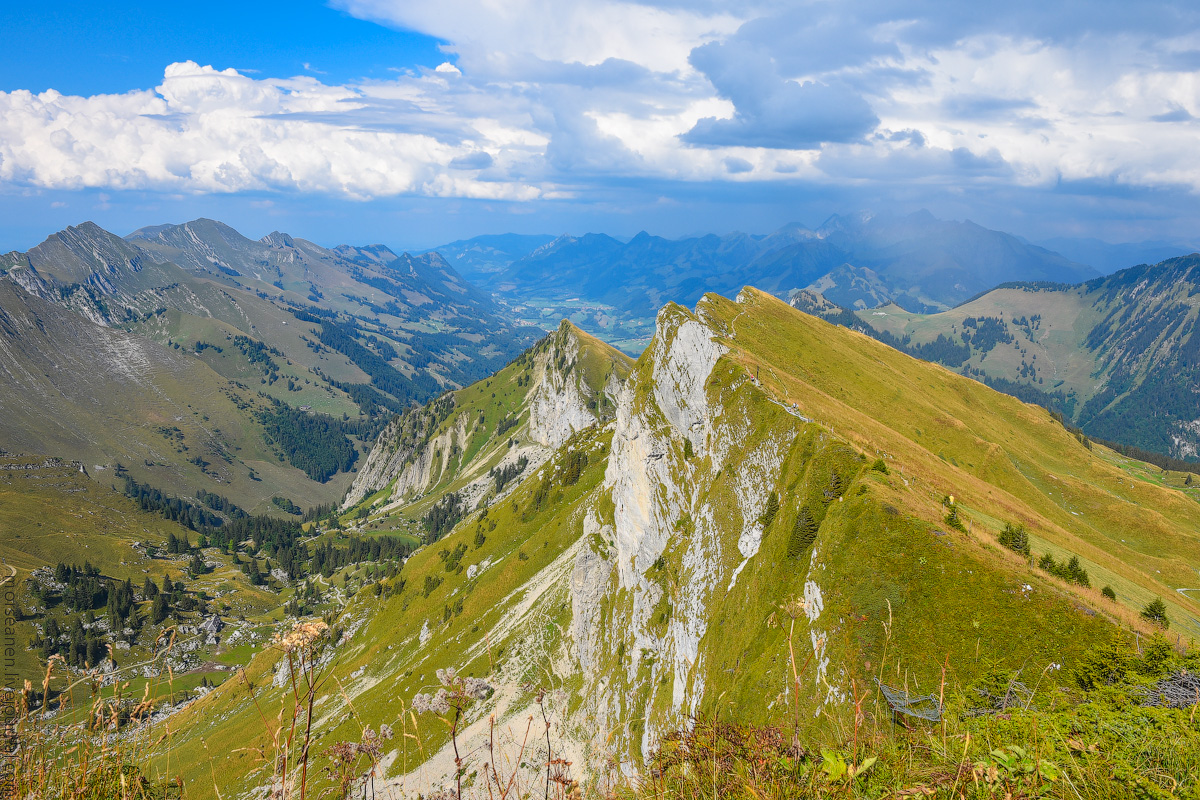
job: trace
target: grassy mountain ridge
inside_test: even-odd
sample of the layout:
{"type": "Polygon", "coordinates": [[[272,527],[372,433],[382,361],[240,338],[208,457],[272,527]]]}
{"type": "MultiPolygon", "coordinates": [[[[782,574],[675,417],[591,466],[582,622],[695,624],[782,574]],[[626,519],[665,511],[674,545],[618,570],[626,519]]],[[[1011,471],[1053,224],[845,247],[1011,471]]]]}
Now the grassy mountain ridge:
{"type": "Polygon", "coordinates": [[[6,447],[24,452],[68,454],[85,463],[95,479],[110,482],[119,463],[141,482],[190,497],[199,487],[232,497],[242,508],[268,508],[271,495],[307,496],[325,503],[337,498],[348,483],[346,476],[325,485],[309,481],[301,472],[285,464],[265,440],[255,416],[270,407],[252,388],[225,378],[199,358],[117,328],[102,326],[70,311],[27,294],[11,284],[0,283],[0,322],[4,341],[0,364],[5,374],[0,431],[6,447]],[[249,479],[251,469],[261,480],[249,479]]]}
{"type": "MultiPolygon", "coordinates": [[[[656,336],[618,389],[613,418],[573,430],[542,463],[515,477],[510,493],[494,494],[409,559],[399,574],[348,600],[324,656],[330,678],[315,697],[314,730],[320,748],[361,738],[362,726],[392,725],[407,734],[385,744],[375,790],[423,791],[453,782],[454,761],[444,726],[408,715],[408,699],[436,683],[434,671],[451,666],[488,680],[496,691],[465,714],[459,740],[470,753],[485,752],[490,719],[519,741],[527,715],[539,712],[539,687],[564,692],[554,704],[555,735],[578,771],[597,777],[609,762],[639,771],[663,736],[694,716],[736,712],[739,719],[801,723],[806,736],[852,717],[851,699],[874,679],[924,692],[934,689],[947,664],[964,687],[996,668],[1042,673],[1048,685],[1065,684],[1084,651],[1125,629],[1150,630],[1136,614],[1153,597],[1165,599],[1173,631],[1200,632],[1200,605],[1186,593],[1200,561],[1195,489],[1167,488],[1147,479],[1139,466],[1097,446],[1089,450],[1045,411],[796,310],[758,290],[744,289],[735,301],[707,294],[694,312],[671,304],[658,314],[656,336]],[[1035,556],[1077,557],[1090,576],[1091,589],[1067,582],[996,543],[1004,523],[1023,524],[1035,556]],[[1114,587],[1116,602],[1099,595],[1103,585],[1114,587]]],[[[214,770],[223,776],[222,796],[244,796],[270,783],[271,735],[260,720],[289,716],[286,658],[275,649],[256,656],[239,682],[228,682],[175,717],[172,757],[202,797],[214,770]]],[[[407,496],[393,486],[363,499],[366,515],[418,516],[489,460],[482,449],[443,463],[433,492],[407,496]]],[[[521,362],[473,387],[471,412],[514,408],[527,366],[521,362]]],[[[436,405],[426,408],[438,426],[411,426],[428,443],[457,426],[436,405]]],[[[553,342],[537,355],[557,367],[562,353],[553,342]]],[[[384,438],[376,452],[399,453],[395,439],[384,438]]]]}
{"type": "Polygon", "coordinates": [[[1197,371],[1200,256],[1192,255],[1132,268],[1074,286],[1055,284],[1017,284],[996,289],[951,310],[932,315],[913,315],[894,306],[856,312],[851,318],[833,308],[812,306],[810,297],[796,297],[796,303],[852,326],[877,331],[915,353],[1061,411],[1089,435],[1176,457],[1195,460],[1200,446],[1196,430],[1198,412],[1193,388],[1200,377],[1197,371]]]}

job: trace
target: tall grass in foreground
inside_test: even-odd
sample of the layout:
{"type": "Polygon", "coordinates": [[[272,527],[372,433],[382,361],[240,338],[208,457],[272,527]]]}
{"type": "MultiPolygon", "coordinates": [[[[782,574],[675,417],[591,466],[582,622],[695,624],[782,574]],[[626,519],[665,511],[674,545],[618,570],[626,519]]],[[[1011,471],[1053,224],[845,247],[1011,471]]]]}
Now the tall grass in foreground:
{"type": "Polygon", "coordinates": [[[1086,800],[1200,800],[1200,656],[1177,653],[1166,639],[1158,635],[1134,652],[1115,640],[1088,653],[1062,687],[1045,688],[1048,666],[1027,685],[1017,671],[994,671],[968,687],[950,687],[944,677],[930,705],[939,711],[932,722],[897,712],[880,690],[852,682],[845,704],[828,715],[830,725],[821,736],[804,741],[790,724],[754,725],[739,722],[730,709],[715,708],[709,717],[695,719],[690,728],[665,735],[641,778],[611,792],[608,800],[655,800],[671,798],[961,798],[965,800],[1039,798],[1086,800]]]}
{"type": "MultiPolygon", "coordinates": [[[[0,790],[15,798],[77,798],[81,800],[161,800],[184,797],[182,780],[165,778],[150,780],[139,767],[151,753],[165,753],[168,772],[170,768],[170,718],[156,721],[154,714],[157,704],[148,681],[140,697],[128,694],[130,683],[126,677],[147,666],[162,666],[175,645],[175,629],[169,629],[158,637],[155,658],[107,674],[91,669],[57,692],[50,689],[56,670],[66,671],[62,657],[55,655],[48,662],[39,691],[27,679],[20,691],[6,690],[4,700],[10,717],[6,721],[11,744],[0,759],[0,790]]],[[[168,703],[177,699],[172,672],[168,664],[165,670],[168,703]]]]}
{"type": "MultiPolygon", "coordinates": [[[[416,795],[383,787],[383,753],[396,747],[425,761],[418,714],[435,716],[445,725],[455,762],[445,785],[425,798],[531,799],[668,800],[687,798],[911,798],[1113,800],[1200,800],[1200,656],[1177,653],[1165,638],[1155,637],[1136,650],[1116,640],[1092,651],[1056,684],[1046,679],[1052,667],[1032,675],[996,670],[969,686],[950,685],[946,678],[926,701],[931,721],[901,713],[875,682],[852,681],[844,701],[823,711],[827,724],[819,734],[799,725],[797,696],[791,693],[773,724],[749,724],[719,701],[684,728],[660,736],[656,750],[634,780],[614,773],[581,787],[571,776],[572,767],[552,737],[548,692],[534,692],[535,715],[519,721],[514,753],[501,753],[494,718],[487,747],[458,750],[467,709],[493,692],[486,680],[442,670],[434,692],[417,696],[394,728],[361,724],[361,738],[315,749],[311,709],[331,673],[323,654],[329,630],[312,621],[275,640],[286,657],[286,700],[277,714],[259,716],[271,748],[260,753],[265,783],[257,796],[286,800],[313,798],[402,798],[416,795]]],[[[45,699],[57,661],[50,662],[40,694],[27,684],[20,696],[19,747],[5,762],[15,768],[14,797],[141,800],[235,795],[214,766],[211,785],[187,786],[170,777],[171,718],[155,719],[149,690],[140,698],[123,696],[120,681],[111,694],[101,693],[97,674],[84,677],[59,697],[91,689],[92,704],[74,711],[65,703],[45,699]],[[152,775],[143,771],[152,758],[165,769],[152,775]]],[[[789,676],[798,689],[808,666],[790,655],[789,676]]],[[[345,693],[340,693],[354,719],[362,719],[345,693]]]]}

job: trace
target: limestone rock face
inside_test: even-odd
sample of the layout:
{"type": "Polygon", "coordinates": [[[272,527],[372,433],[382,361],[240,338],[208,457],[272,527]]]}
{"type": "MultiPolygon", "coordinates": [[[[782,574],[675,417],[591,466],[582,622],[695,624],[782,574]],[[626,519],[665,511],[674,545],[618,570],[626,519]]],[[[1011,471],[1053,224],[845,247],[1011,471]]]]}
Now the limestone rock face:
{"type": "MultiPolygon", "coordinates": [[[[465,437],[466,420],[462,419],[438,436],[429,439],[429,435],[438,423],[438,412],[427,406],[395,417],[380,434],[349,490],[342,506],[348,509],[368,495],[396,480],[397,488],[392,492],[423,491],[435,467],[444,468],[454,445],[462,445],[461,439],[465,437]]],[[[453,408],[453,394],[444,399],[453,408]]]]}
{"type": "MultiPolygon", "coordinates": [[[[498,435],[493,445],[504,449],[510,439],[519,444],[504,456],[498,467],[524,457],[533,469],[576,433],[597,423],[614,408],[624,370],[593,356],[596,342],[566,322],[533,349],[529,369],[529,386],[513,416],[526,422],[498,435]]],[[[427,406],[396,417],[380,435],[346,496],[342,508],[348,508],[394,481],[391,498],[426,492],[447,477],[452,469],[472,478],[461,490],[469,508],[478,507],[492,481],[479,464],[452,465],[453,454],[471,449],[479,432],[470,413],[458,407],[457,393],[445,396],[427,406]]],[[[490,452],[486,445],[475,452],[490,452]]]]}
{"type": "Polygon", "coordinates": [[[714,385],[714,371],[728,349],[705,317],[704,300],[695,314],[670,306],[658,315],[656,335],[618,397],[611,452],[601,490],[613,503],[611,523],[591,513],[584,520],[584,539],[594,544],[580,549],[571,583],[573,619],[572,631],[588,697],[599,698],[589,711],[599,719],[644,718],[643,736],[626,745],[648,759],[662,732],[684,723],[696,710],[704,691],[701,643],[710,625],[712,606],[734,587],[739,573],[758,550],[763,532],[759,521],[790,440],[786,432],[753,438],[750,421],[740,408],[725,409],[728,388],[714,385]],[[633,653],[620,678],[628,695],[648,695],[644,708],[623,708],[616,687],[607,687],[614,666],[602,662],[616,651],[633,653]],[[719,501],[716,484],[729,459],[739,465],[719,501]],[[665,580],[663,558],[676,553],[678,574],[665,580]],[[596,550],[611,541],[607,554],[596,550]]]}
{"type": "Polygon", "coordinates": [[[597,416],[588,409],[584,395],[580,390],[578,379],[573,380],[571,375],[555,368],[556,361],[560,358],[569,366],[578,362],[578,343],[575,339],[564,337],[564,342],[553,344],[543,360],[543,377],[530,396],[529,437],[540,444],[553,449],[560,447],[572,434],[597,423],[597,416]]]}
{"type": "Polygon", "coordinates": [[[576,657],[580,667],[586,674],[594,671],[598,662],[599,632],[601,604],[606,593],[613,565],[607,557],[589,544],[594,536],[603,541],[612,535],[612,528],[601,524],[594,514],[588,514],[584,519],[585,545],[580,548],[571,577],[570,592],[572,607],[571,636],[576,645],[576,657]]]}
{"type": "Polygon", "coordinates": [[[688,319],[676,327],[668,345],[662,345],[663,353],[656,354],[653,384],[655,400],[664,417],[680,435],[689,439],[698,453],[706,441],[706,429],[709,425],[709,407],[705,384],[717,361],[728,349],[716,341],[711,330],[699,321],[688,319]]]}

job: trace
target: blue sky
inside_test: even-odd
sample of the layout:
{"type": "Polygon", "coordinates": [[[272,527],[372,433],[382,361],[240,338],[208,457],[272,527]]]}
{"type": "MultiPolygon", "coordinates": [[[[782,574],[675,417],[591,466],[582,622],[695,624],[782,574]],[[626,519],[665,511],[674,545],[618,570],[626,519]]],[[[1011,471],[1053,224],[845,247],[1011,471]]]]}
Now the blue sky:
{"type": "Polygon", "coordinates": [[[52,88],[64,94],[90,95],[150,88],[161,83],[166,64],[190,60],[200,64],[234,68],[256,78],[283,78],[309,73],[328,83],[343,83],[365,78],[387,80],[395,77],[394,69],[423,64],[433,67],[447,59],[435,38],[413,31],[401,31],[363,20],[319,2],[233,2],[229,0],[154,2],[57,1],[52,3],[8,4],[0,15],[9,45],[0,49],[0,90],[27,89],[38,93],[52,88]]]}
{"type": "Polygon", "coordinates": [[[211,215],[255,236],[278,228],[327,244],[376,241],[416,248],[481,233],[588,231],[682,235],[704,230],[766,232],[793,219],[814,225],[833,212],[928,210],[1037,238],[1060,236],[1194,241],[1200,162],[1195,156],[1200,113],[1200,14],[1192,4],[1014,0],[992,4],[819,0],[706,2],[611,0],[337,0],[283,3],[218,2],[4,4],[0,21],[0,249],[26,249],[54,230],[89,218],[122,234],[142,225],[211,215]]]}

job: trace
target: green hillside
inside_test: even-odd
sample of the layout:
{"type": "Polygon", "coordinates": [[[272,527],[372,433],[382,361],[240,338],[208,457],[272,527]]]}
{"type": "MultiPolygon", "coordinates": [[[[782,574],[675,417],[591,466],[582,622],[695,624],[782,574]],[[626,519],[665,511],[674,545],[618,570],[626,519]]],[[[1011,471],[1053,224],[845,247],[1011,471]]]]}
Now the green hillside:
{"type": "MultiPolygon", "coordinates": [[[[1124,632],[1153,633],[1139,613],[1154,597],[1165,600],[1171,633],[1186,642],[1200,630],[1200,606],[1187,593],[1200,560],[1195,489],[1165,487],[1139,465],[1095,445],[1090,449],[1045,412],[746,288],[736,302],[708,294],[693,313],[673,305],[660,312],[656,337],[625,379],[611,420],[575,431],[539,466],[521,473],[510,493],[485,496],[449,532],[420,530],[425,543],[394,576],[360,583],[339,615],[326,617],[333,631],[291,654],[323,653],[314,703],[312,787],[328,787],[330,747],[390,724],[398,737],[381,745],[375,789],[415,792],[454,782],[448,728],[409,711],[415,694],[437,688],[436,670],[451,667],[486,680],[495,691],[467,711],[459,737],[478,770],[493,716],[498,735],[519,740],[528,714],[551,713],[556,744],[579,776],[595,778],[612,762],[640,771],[666,737],[695,718],[730,715],[744,722],[793,726],[809,741],[847,741],[860,693],[880,708],[873,680],[915,692],[963,691],[1001,670],[1066,699],[1086,653],[1124,632]],[[1024,526],[1031,559],[998,544],[1005,524],[1024,526]],[[1077,556],[1073,582],[1036,566],[1049,553],[1060,566],[1077,556]]],[[[285,647],[257,654],[240,680],[228,682],[172,717],[170,767],[155,754],[152,772],[183,775],[190,797],[216,796],[213,775],[220,775],[221,796],[241,796],[270,783],[279,766],[273,720],[308,719],[289,687],[285,647]]],[[[473,455],[463,446],[416,495],[377,490],[326,527],[422,518],[480,464],[487,465],[491,431],[473,455]]],[[[428,445],[459,407],[483,427],[520,409],[519,394],[505,389],[527,371],[522,360],[426,415],[438,424],[409,427],[428,445]]],[[[405,447],[401,437],[384,438],[371,456],[405,447]]]]}

